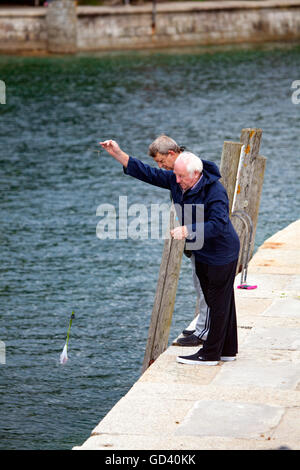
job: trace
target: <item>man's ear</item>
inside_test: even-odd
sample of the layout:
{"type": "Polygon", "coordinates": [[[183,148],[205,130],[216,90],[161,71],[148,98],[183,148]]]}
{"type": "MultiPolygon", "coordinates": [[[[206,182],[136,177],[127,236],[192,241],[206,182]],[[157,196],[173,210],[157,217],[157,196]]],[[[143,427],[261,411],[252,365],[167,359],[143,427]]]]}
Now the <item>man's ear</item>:
{"type": "Polygon", "coordinates": [[[173,151],[174,150],[169,150],[168,154],[172,159],[175,164],[176,159],[178,158],[179,154],[173,151]]]}

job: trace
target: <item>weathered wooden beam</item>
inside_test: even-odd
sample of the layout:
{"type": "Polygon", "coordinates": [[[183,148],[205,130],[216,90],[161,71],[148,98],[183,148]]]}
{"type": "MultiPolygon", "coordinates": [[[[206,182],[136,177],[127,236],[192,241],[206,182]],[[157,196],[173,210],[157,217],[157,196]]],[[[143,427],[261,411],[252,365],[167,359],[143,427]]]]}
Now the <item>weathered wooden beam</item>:
{"type": "Polygon", "coordinates": [[[233,200],[237,174],[240,156],[242,145],[242,143],[238,142],[224,141],[221,158],[220,168],[221,178],[220,182],[222,183],[226,190],[228,195],[229,201],[229,213],[231,214],[233,200]]]}
{"type": "MultiPolygon", "coordinates": [[[[254,128],[247,128],[242,130],[240,140],[243,145],[239,164],[232,208],[232,213],[236,211],[245,211],[249,216],[250,199],[253,177],[255,172],[255,168],[259,151],[262,134],[262,130],[254,128]]],[[[246,229],[242,221],[237,217],[232,218],[232,222],[239,237],[242,249],[243,246],[246,229]]],[[[242,250],[241,248],[237,268],[237,272],[241,271],[242,250]]],[[[253,193],[252,202],[255,195],[253,193]]]]}
{"type": "MultiPolygon", "coordinates": [[[[150,324],[145,354],[142,369],[142,374],[167,347],[170,329],[175,302],[178,280],[180,272],[181,263],[185,240],[175,240],[169,236],[165,240],[156,293],[150,324]]],[[[170,213],[170,230],[176,226],[176,214],[173,204],[170,213]]]]}
{"type": "Polygon", "coordinates": [[[253,225],[253,229],[252,240],[250,248],[250,255],[249,259],[251,259],[254,250],[255,238],[256,231],[259,213],[260,203],[263,185],[267,158],[263,156],[259,155],[256,158],[251,186],[249,196],[249,201],[247,213],[248,213],[252,220],[253,225]]]}
{"type": "Polygon", "coordinates": [[[238,171],[236,188],[232,210],[246,210],[249,205],[249,198],[256,160],[259,153],[259,149],[262,135],[262,129],[243,129],[242,131],[240,140],[244,147],[244,157],[242,162],[240,162],[238,171]]]}

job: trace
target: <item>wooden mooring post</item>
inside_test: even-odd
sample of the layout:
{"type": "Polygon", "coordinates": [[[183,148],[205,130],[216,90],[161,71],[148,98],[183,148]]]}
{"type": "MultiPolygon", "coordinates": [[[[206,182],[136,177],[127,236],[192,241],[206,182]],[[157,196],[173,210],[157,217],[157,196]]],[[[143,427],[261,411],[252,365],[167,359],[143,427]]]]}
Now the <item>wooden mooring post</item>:
{"type": "Polygon", "coordinates": [[[228,193],[231,219],[237,233],[240,239],[241,247],[237,268],[237,272],[240,272],[242,268],[242,263],[243,245],[245,240],[246,230],[246,226],[240,218],[232,216],[235,212],[240,211],[245,213],[251,218],[253,230],[250,251],[250,259],[253,253],[256,229],[257,223],[266,162],[266,158],[259,154],[260,144],[262,136],[262,130],[254,128],[247,128],[242,130],[239,143],[231,142],[224,142],[221,160],[220,170],[222,177],[221,182],[225,187],[228,193]]]}
{"type": "MultiPolygon", "coordinates": [[[[180,271],[182,258],[185,242],[184,240],[176,240],[168,236],[165,240],[162,257],[156,293],[148,335],[146,350],[142,370],[142,374],[167,347],[169,335],[176,295],[177,287],[180,271]]],[[[176,226],[176,213],[173,203],[170,213],[170,231],[176,226]]]]}
{"type": "MultiPolygon", "coordinates": [[[[262,133],[261,129],[248,129],[242,129],[240,142],[225,141],[223,145],[220,168],[221,182],[227,190],[229,201],[229,206],[232,222],[240,239],[241,247],[237,272],[241,270],[241,258],[246,228],[240,219],[231,215],[236,211],[243,211],[251,218],[253,226],[252,240],[250,250],[250,257],[252,256],[257,223],[266,162],[266,158],[259,155],[259,150],[262,133]]],[[[174,307],[183,251],[185,242],[166,237],[163,251],[155,299],[150,324],[147,343],[142,370],[142,374],[148,368],[167,347],[170,329],[174,307]]],[[[173,204],[170,214],[170,230],[176,225],[176,216],[173,204]]]]}

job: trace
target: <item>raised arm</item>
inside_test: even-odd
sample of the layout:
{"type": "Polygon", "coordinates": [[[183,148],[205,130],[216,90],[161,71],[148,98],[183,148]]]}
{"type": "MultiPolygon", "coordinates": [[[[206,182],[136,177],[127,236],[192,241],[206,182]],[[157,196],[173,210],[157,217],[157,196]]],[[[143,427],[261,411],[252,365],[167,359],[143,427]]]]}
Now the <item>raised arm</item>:
{"type": "Polygon", "coordinates": [[[153,185],[167,189],[171,189],[171,179],[175,180],[176,178],[173,172],[160,169],[154,168],[133,157],[131,157],[123,151],[120,148],[117,142],[113,140],[107,140],[99,143],[104,149],[118,161],[123,165],[124,172],[129,175],[140,180],[153,185]]]}
{"type": "Polygon", "coordinates": [[[99,142],[99,143],[109,154],[123,165],[123,167],[127,168],[129,159],[129,155],[122,151],[117,142],[113,140],[105,140],[107,141],[99,142]]]}

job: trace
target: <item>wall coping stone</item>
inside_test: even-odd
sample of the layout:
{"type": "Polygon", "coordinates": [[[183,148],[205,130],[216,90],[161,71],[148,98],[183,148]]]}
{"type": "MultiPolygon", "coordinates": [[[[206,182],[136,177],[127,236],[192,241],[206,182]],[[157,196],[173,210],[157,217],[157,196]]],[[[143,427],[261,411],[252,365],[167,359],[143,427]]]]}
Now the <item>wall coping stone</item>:
{"type": "MultiPolygon", "coordinates": [[[[289,8],[300,7],[300,0],[228,0],[221,1],[217,0],[215,1],[206,1],[197,3],[193,2],[159,3],[156,6],[156,13],[172,13],[188,11],[194,12],[201,11],[232,10],[242,10],[280,8],[289,8]]],[[[129,5],[111,7],[105,6],[77,6],[77,12],[78,16],[112,15],[140,14],[152,12],[152,3],[137,6],[129,5]]],[[[0,17],[44,17],[47,11],[45,7],[21,7],[9,8],[5,7],[0,9],[0,17]]]]}

